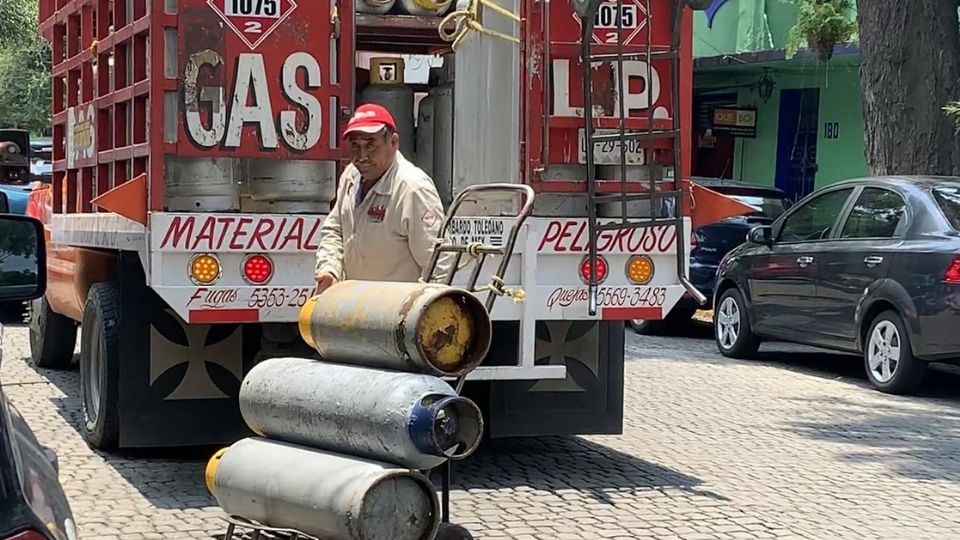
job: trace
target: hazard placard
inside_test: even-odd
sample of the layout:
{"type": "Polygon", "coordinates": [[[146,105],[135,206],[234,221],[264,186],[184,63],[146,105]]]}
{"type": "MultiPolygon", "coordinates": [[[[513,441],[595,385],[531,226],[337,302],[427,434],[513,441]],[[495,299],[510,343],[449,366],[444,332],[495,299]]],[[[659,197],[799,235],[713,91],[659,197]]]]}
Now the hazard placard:
{"type": "MultiPolygon", "coordinates": [[[[608,0],[599,5],[597,15],[592,33],[593,42],[599,44],[616,45],[618,40],[618,25],[620,25],[620,31],[624,45],[631,45],[640,33],[648,24],[648,15],[644,0],[624,0],[619,7],[617,2],[608,0]]],[[[579,24],[581,19],[574,11],[573,16],[579,24]]]]}
{"type": "Polygon", "coordinates": [[[244,42],[252,51],[261,43],[296,9],[297,5],[293,0],[208,0],[208,3],[228,25],[244,42]]]}

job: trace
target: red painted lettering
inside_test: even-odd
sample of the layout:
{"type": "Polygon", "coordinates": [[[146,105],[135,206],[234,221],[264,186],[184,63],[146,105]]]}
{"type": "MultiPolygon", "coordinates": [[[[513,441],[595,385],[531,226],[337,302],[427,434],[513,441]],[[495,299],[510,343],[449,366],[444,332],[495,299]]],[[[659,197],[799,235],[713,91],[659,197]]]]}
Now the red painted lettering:
{"type": "Polygon", "coordinates": [[[543,251],[546,245],[549,243],[555,242],[559,236],[562,229],[561,223],[556,221],[551,221],[548,225],[537,251],[543,251]]]}
{"type": "Polygon", "coordinates": [[[187,239],[193,235],[193,228],[195,223],[195,219],[192,215],[184,219],[180,216],[175,216],[171,222],[161,243],[160,248],[164,248],[169,245],[172,237],[172,247],[176,248],[181,246],[181,242],[186,243],[187,239]]]}
{"type": "Polygon", "coordinates": [[[315,220],[314,224],[304,242],[303,249],[313,251],[319,250],[319,236],[318,232],[322,225],[323,219],[315,220]]]}
{"type": "MultiPolygon", "coordinates": [[[[676,231],[674,226],[657,226],[659,227],[629,228],[602,231],[597,234],[597,251],[601,253],[613,252],[618,253],[636,253],[641,252],[664,253],[674,248],[676,240],[676,231]]],[[[539,243],[538,252],[586,252],[589,247],[589,230],[587,222],[583,220],[565,220],[563,221],[552,221],[548,223],[539,243]]]]}
{"type": "Polygon", "coordinates": [[[285,227],[287,222],[287,218],[282,218],[279,226],[277,231],[277,235],[271,245],[271,249],[274,250],[278,248],[278,244],[283,237],[283,231],[285,227]]]}
{"type": "Polygon", "coordinates": [[[235,219],[234,217],[221,217],[217,219],[220,224],[221,228],[220,235],[216,243],[215,249],[222,249],[227,232],[229,228],[229,225],[233,223],[235,219]]]}
{"type": "Polygon", "coordinates": [[[241,217],[238,221],[229,245],[230,249],[239,250],[246,248],[249,249],[251,242],[246,245],[237,242],[238,239],[249,234],[245,229],[246,226],[253,222],[253,219],[246,217],[241,217]]]}
{"type": "Polygon", "coordinates": [[[214,239],[216,223],[216,219],[213,217],[208,217],[205,221],[198,235],[194,240],[191,250],[196,251],[202,240],[207,240],[207,250],[214,250],[214,239]]]}
{"type": "Polygon", "coordinates": [[[250,241],[250,245],[251,249],[255,242],[259,245],[261,250],[267,251],[267,248],[263,242],[263,237],[269,234],[275,227],[274,221],[269,219],[261,219],[256,226],[250,241]]]}
{"type": "Polygon", "coordinates": [[[301,239],[303,234],[303,219],[299,217],[295,219],[294,224],[289,231],[284,239],[284,243],[280,247],[280,249],[284,249],[289,242],[293,241],[297,247],[298,251],[302,249],[301,239]]]}

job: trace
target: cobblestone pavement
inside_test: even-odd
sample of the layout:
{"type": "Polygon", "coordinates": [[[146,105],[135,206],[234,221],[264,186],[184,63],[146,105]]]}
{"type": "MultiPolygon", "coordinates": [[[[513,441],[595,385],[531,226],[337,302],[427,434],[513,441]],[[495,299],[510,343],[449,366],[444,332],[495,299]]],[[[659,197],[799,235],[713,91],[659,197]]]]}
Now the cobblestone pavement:
{"type": "MultiPolygon", "coordinates": [[[[779,346],[764,346],[765,358],[752,362],[735,362],[717,356],[707,329],[686,337],[651,338],[628,335],[625,433],[621,436],[511,441],[492,443],[462,467],[453,501],[453,516],[481,538],[564,540],[603,538],[759,539],[764,538],[956,538],[960,520],[960,378],[948,372],[931,377],[921,397],[887,397],[867,387],[859,359],[779,346]]],[[[7,327],[1,380],[7,393],[43,441],[59,453],[62,479],[85,540],[219,538],[226,527],[202,483],[205,452],[171,450],[102,455],[89,449],[75,430],[81,419],[76,372],[35,371],[24,362],[29,343],[24,327],[7,327]]]]}

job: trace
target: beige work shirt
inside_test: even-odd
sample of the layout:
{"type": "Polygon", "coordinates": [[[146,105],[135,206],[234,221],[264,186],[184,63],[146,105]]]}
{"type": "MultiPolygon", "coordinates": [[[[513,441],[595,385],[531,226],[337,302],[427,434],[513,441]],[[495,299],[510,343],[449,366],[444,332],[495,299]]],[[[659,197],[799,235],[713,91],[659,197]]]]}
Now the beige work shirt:
{"type": "Polygon", "coordinates": [[[426,173],[409,161],[398,151],[395,162],[378,182],[365,194],[362,201],[357,200],[362,180],[358,170],[351,163],[342,174],[335,204],[321,227],[320,245],[317,254],[316,273],[329,272],[339,280],[347,279],[385,281],[416,282],[430,261],[444,213],[440,198],[433,182],[426,173]]]}

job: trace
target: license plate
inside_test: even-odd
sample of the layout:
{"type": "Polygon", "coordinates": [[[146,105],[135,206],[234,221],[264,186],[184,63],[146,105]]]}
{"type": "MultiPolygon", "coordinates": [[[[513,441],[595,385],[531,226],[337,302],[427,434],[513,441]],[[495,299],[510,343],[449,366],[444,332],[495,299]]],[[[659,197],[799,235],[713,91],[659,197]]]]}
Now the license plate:
{"type": "MultiPolygon", "coordinates": [[[[620,145],[619,141],[597,142],[594,146],[594,163],[598,165],[619,165],[621,157],[620,145]]],[[[624,141],[626,152],[626,165],[643,165],[645,162],[641,139],[624,141]]],[[[579,132],[579,152],[578,159],[580,164],[586,164],[586,130],[581,128],[579,132]]],[[[595,130],[595,134],[611,134],[618,133],[618,130],[595,130]]]]}

